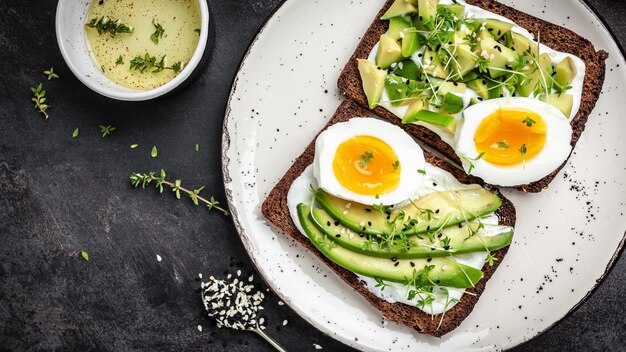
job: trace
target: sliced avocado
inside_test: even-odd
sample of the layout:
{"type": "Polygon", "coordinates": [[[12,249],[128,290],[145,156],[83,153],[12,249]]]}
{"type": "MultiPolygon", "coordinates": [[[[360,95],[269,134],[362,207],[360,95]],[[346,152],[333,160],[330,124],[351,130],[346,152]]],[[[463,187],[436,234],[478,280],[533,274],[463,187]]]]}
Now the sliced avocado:
{"type": "Polygon", "coordinates": [[[393,260],[385,258],[379,258],[352,251],[338,245],[317,228],[311,217],[311,207],[300,203],[297,207],[298,219],[306,235],[317,249],[326,257],[338,265],[357,274],[378,278],[387,281],[403,283],[421,271],[427,274],[419,276],[421,281],[415,284],[420,285],[427,285],[434,284],[447,287],[466,288],[474,287],[483,276],[482,271],[466,265],[461,264],[454,260],[441,257],[426,259],[401,259],[393,260]],[[427,265],[431,270],[426,270],[427,265]]]}
{"type": "Polygon", "coordinates": [[[504,97],[503,90],[503,86],[501,82],[497,82],[489,81],[487,85],[488,87],[488,98],[491,99],[495,99],[504,97]]]}
{"type": "Polygon", "coordinates": [[[487,67],[490,75],[493,79],[499,77],[507,73],[506,69],[516,65],[519,60],[519,55],[509,48],[499,43],[493,39],[487,38],[480,41],[481,56],[484,55],[489,62],[487,67]]]}
{"type": "Polygon", "coordinates": [[[462,94],[465,92],[466,88],[466,84],[462,83],[452,82],[443,82],[439,87],[437,91],[437,94],[444,96],[448,93],[455,93],[462,94]]]}
{"type": "Polygon", "coordinates": [[[407,15],[416,13],[418,9],[407,0],[396,0],[384,14],[381,18],[382,20],[386,20],[390,19],[394,17],[407,15]]]}
{"type": "Polygon", "coordinates": [[[544,95],[540,95],[539,99],[557,108],[569,119],[572,111],[573,103],[573,95],[565,93],[560,94],[554,93],[555,94],[544,95]]]}
{"type": "Polygon", "coordinates": [[[419,234],[439,228],[452,225],[471,220],[477,217],[491,213],[499,208],[502,201],[497,195],[481,187],[476,187],[468,190],[439,192],[429,194],[398,209],[393,209],[386,207],[377,209],[371,206],[350,202],[331,195],[321,190],[317,191],[315,198],[319,205],[338,221],[352,231],[369,235],[388,233],[393,230],[389,226],[402,227],[407,224],[403,232],[409,234],[419,234]],[[369,220],[364,224],[362,218],[365,214],[369,220]],[[414,224],[412,219],[417,219],[418,223],[414,224]]]}
{"type": "Polygon", "coordinates": [[[518,33],[511,31],[509,33],[511,40],[510,48],[520,55],[529,54],[531,57],[536,58],[538,57],[538,45],[534,42],[526,37],[518,33]]]}
{"type": "Polygon", "coordinates": [[[542,91],[545,93],[545,89],[543,81],[544,77],[549,92],[552,88],[552,70],[551,59],[549,55],[544,53],[540,55],[538,59],[532,63],[529,63],[526,68],[521,71],[526,77],[517,84],[516,93],[520,96],[527,97],[538,91],[542,91]]]}
{"type": "Polygon", "coordinates": [[[449,125],[455,121],[454,117],[444,112],[436,112],[428,110],[419,110],[414,112],[409,115],[405,115],[402,121],[403,124],[406,124],[420,121],[425,122],[442,127],[449,125]]]}
{"type": "Polygon", "coordinates": [[[560,62],[554,67],[556,72],[554,76],[554,80],[562,86],[566,86],[570,84],[578,72],[576,65],[571,57],[568,56],[560,62]]]}
{"type": "Polygon", "coordinates": [[[374,109],[380,101],[385,85],[386,72],[378,67],[370,61],[365,59],[358,59],[358,67],[361,79],[363,84],[363,88],[367,98],[369,107],[370,109],[374,109]]]}
{"type": "Polygon", "coordinates": [[[484,28],[497,40],[503,36],[510,31],[514,24],[494,19],[488,19],[484,21],[484,28]]]}
{"type": "Polygon", "coordinates": [[[464,103],[463,98],[453,93],[446,93],[443,97],[440,107],[440,113],[447,113],[454,114],[458,113],[464,109],[464,103]]]}
{"type": "MultiPolygon", "coordinates": [[[[350,250],[376,257],[406,259],[435,257],[484,251],[488,250],[493,251],[504,247],[511,243],[513,232],[512,227],[495,225],[481,225],[476,221],[465,223],[460,227],[456,225],[447,227],[440,231],[418,236],[403,237],[404,240],[398,239],[391,244],[387,242],[382,244],[379,236],[355,233],[341,224],[335,225],[335,220],[324,209],[316,208],[311,212],[312,219],[318,228],[339,245],[350,250]]],[[[368,220],[368,216],[362,216],[363,222],[368,220]]]]}
{"type": "Polygon", "coordinates": [[[403,124],[414,122],[412,118],[415,113],[422,110],[428,110],[429,104],[428,97],[424,95],[421,95],[415,99],[409,106],[406,112],[402,121],[403,124]]]}
{"type": "Polygon", "coordinates": [[[387,34],[391,37],[396,40],[400,40],[401,36],[400,34],[403,30],[412,26],[411,22],[407,18],[403,16],[394,17],[389,20],[389,28],[387,34]]]}
{"type": "Polygon", "coordinates": [[[405,57],[409,57],[412,55],[423,45],[424,41],[419,40],[424,37],[419,33],[415,27],[411,27],[406,29],[402,33],[402,55],[405,57]]]}
{"type": "Polygon", "coordinates": [[[425,24],[425,27],[432,30],[433,24],[432,18],[436,15],[437,10],[437,6],[438,0],[418,0],[418,20],[423,24],[425,24]]]}
{"type": "Polygon", "coordinates": [[[467,87],[475,91],[479,97],[480,97],[484,100],[489,99],[489,92],[488,83],[486,79],[482,78],[478,78],[472,81],[468,82],[467,83],[467,87]]]}
{"type": "Polygon", "coordinates": [[[478,57],[470,50],[468,45],[462,45],[456,47],[454,53],[454,61],[453,59],[449,66],[452,72],[450,79],[455,80],[460,80],[464,79],[467,74],[475,67],[478,60],[478,57]]]}
{"type": "Polygon", "coordinates": [[[464,16],[465,10],[465,6],[461,4],[455,3],[457,4],[444,4],[438,5],[438,8],[445,8],[449,10],[453,13],[459,18],[463,18],[464,16]]]}
{"type": "Polygon", "coordinates": [[[421,68],[411,59],[407,59],[398,63],[398,64],[394,69],[393,73],[398,76],[406,78],[412,80],[416,80],[420,79],[422,72],[421,68]]]}
{"type": "Polygon", "coordinates": [[[422,65],[424,72],[430,76],[445,79],[447,78],[449,73],[442,62],[441,62],[438,54],[428,48],[426,48],[423,54],[422,61],[422,65]]]}
{"type": "Polygon", "coordinates": [[[389,97],[392,106],[399,106],[409,104],[414,99],[410,99],[412,94],[409,88],[409,84],[415,85],[417,82],[408,80],[404,78],[390,74],[389,73],[385,79],[385,89],[389,97]]]}
{"type": "Polygon", "coordinates": [[[402,49],[400,45],[397,41],[387,34],[383,34],[380,38],[377,51],[376,58],[376,64],[383,69],[387,69],[394,63],[403,60],[402,49]]]}

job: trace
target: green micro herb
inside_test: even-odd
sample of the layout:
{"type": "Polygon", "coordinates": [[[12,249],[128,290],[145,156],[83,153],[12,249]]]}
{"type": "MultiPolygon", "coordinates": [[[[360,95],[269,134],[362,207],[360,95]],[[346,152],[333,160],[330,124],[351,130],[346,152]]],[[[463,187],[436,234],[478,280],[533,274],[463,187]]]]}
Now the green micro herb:
{"type": "Polygon", "coordinates": [[[399,160],[397,160],[392,164],[393,170],[394,171],[395,171],[400,167],[400,163],[399,160]]]}
{"type": "Polygon", "coordinates": [[[427,172],[423,169],[418,169],[417,172],[422,175],[425,175],[426,173],[427,172]]]}
{"type": "Polygon", "coordinates": [[[155,32],[151,35],[151,39],[155,44],[159,44],[159,40],[162,38],[165,31],[161,24],[157,23],[153,18],[152,23],[155,28],[155,32]]]}
{"type": "Polygon", "coordinates": [[[195,151],[198,152],[199,150],[199,144],[196,144],[195,147],[195,151]]]}
{"type": "Polygon", "coordinates": [[[123,57],[121,54],[116,61],[116,63],[115,61],[116,66],[124,64],[123,57]]]}
{"type": "Polygon", "coordinates": [[[496,260],[498,259],[494,256],[493,256],[491,252],[489,252],[487,257],[485,261],[489,266],[493,266],[496,260]]]}
{"type": "Polygon", "coordinates": [[[79,133],[79,129],[77,128],[73,131],[72,136],[72,138],[74,138],[78,137],[79,133]]]}
{"type": "Polygon", "coordinates": [[[162,169],[158,177],[155,172],[143,173],[133,173],[130,177],[131,184],[135,187],[139,187],[140,186],[145,189],[148,186],[154,181],[157,189],[162,193],[165,187],[170,188],[178,200],[180,199],[182,193],[187,194],[192,201],[194,205],[198,205],[202,202],[209,210],[216,209],[220,211],[225,215],[228,216],[229,212],[224,208],[218,205],[221,204],[212,196],[208,199],[204,197],[200,196],[200,192],[205,188],[201,187],[197,189],[190,190],[182,186],[182,181],[179,179],[172,181],[166,180],[166,173],[162,169]]]}
{"type": "Polygon", "coordinates": [[[375,287],[381,288],[379,289],[382,291],[384,291],[385,287],[391,287],[393,286],[389,284],[384,282],[381,278],[377,277],[375,278],[374,278],[376,282],[375,287]]]}
{"type": "Polygon", "coordinates": [[[116,127],[109,125],[100,125],[100,130],[102,134],[102,138],[104,138],[109,135],[114,131],[116,130],[116,127]]]}
{"type": "Polygon", "coordinates": [[[50,107],[47,103],[46,90],[44,90],[41,82],[37,87],[31,87],[34,96],[30,99],[35,103],[35,108],[39,110],[39,112],[43,114],[46,121],[48,120],[49,116],[46,111],[50,107]]]}
{"type": "Polygon", "coordinates": [[[488,71],[488,69],[489,61],[483,58],[479,59],[476,63],[478,68],[479,73],[487,73],[488,71]]]}
{"type": "Polygon", "coordinates": [[[498,148],[503,149],[508,149],[509,147],[509,145],[504,141],[501,141],[497,142],[497,144],[498,148]]]}
{"type": "Polygon", "coordinates": [[[53,68],[52,66],[49,70],[45,70],[44,69],[43,74],[47,76],[48,81],[52,80],[53,79],[57,79],[59,78],[58,74],[55,73],[53,68]]]}
{"type": "Polygon", "coordinates": [[[526,127],[531,127],[537,122],[528,116],[521,122],[524,123],[528,126],[526,127]]]}
{"type": "Polygon", "coordinates": [[[86,250],[82,250],[81,253],[82,258],[86,261],[89,261],[89,255],[87,251],[86,250]]]}
{"type": "Polygon", "coordinates": [[[484,156],[485,152],[481,152],[476,158],[470,158],[466,156],[460,156],[461,159],[469,163],[469,167],[467,171],[468,176],[472,171],[474,167],[474,162],[475,162],[479,160],[484,156]]]}
{"type": "Polygon", "coordinates": [[[158,154],[158,150],[156,146],[153,146],[151,150],[151,156],[152,158],[156,158],[158,154]]]}
{"type": "Polygon", "coordinates": [[[163,56],[158,62],[155,56],[151,56],[148,52],[143,57],[140,55],[135,56],[130,62],[130,70],[137,70],[143,73],[152,69],[151,73],[157,73],[162,71],[166,69],[172,69],[175,73],[179,73],[183,68],[185,64],[181,61],[177,62],[171,66],[166,66],[166,56],[163,56]]]}
{"type": "Polygon", "coordinates": [[[525,144],[524,144],[518,149],[520,153],[521,153],[524,157],[527,151],[527,148],[525,144]]]}
{"type": "Polygon", "coordinates": [[[105,33],[109,33],[114,38],[116,34],[125,33],[132,33],[135,29],[132,27],[122,23],[120,19],[112,20],[108,17],[104,16],[102,17],[93,19],[85,25],[88,27],[96,29],[100,35],[105,33]]]}
{"type": "Polygon", "coordinates": [[[368,165],[371,159],[375,158],[374,157],[373,153],[369,151],[365,151],[360,157],[359,155],[359,163],[362,168],[366,168],[368,165]]]}
{"type": "Polygon", "coordinates": [[[138,147],[138,144],[133,144],[129,146],[131,147],[129,148],[134,149],[138,147]]]}

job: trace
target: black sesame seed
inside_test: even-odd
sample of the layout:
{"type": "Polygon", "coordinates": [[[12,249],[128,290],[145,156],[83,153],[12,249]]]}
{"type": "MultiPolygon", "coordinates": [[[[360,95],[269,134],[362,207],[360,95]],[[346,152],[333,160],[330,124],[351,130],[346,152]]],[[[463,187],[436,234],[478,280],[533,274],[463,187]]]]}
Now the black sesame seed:
{"type": "Polygon", "coordinates": [[[412,262],[410,262],[411,267],[415,267],[415,264],[412,262]]]}
{"type": "Polygon", "coordinates": [[[432,260],[433,259],[429,257],[428,259],[427,257],[427,262],[431,262],[432,260]]]}
{"type": "Polygon", "coordinates": [[[368,221],[368,226],[372,226],[372,225],[371,221],[368,221]]]}
{"type": "Polygon", "coordinates": [[[436,209],[435,214],[439,214],[440,210],[441,209],[436,209]]]}
{"type": "Polygon", "coordinates": [[[327,221],[327,226],[331,227],[329,226],[331,226],[331,222],[329,221],[327,221]]]}
{"type": "Polygon", "coordinates": [[[334,224],[335,226],[339,226],[339,222],[337,221],[335,221],[334,224]]]}
{"type": "Polygon", "coordinates": [[[396,268],[399,264],[399,262],[396,262],[394,265],[396,268]]]}
{"type": "Polygon", "coordinates": [[[338,238],[342,237],[341,236],[341,234],[336,234],[335,236],[338,238]]]}

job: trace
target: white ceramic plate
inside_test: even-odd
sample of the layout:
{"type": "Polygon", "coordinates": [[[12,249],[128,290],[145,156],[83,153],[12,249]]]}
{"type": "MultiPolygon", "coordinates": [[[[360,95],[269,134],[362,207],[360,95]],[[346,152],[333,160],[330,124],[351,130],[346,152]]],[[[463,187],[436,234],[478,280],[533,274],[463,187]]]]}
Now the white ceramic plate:
{"type": "Polygon", "coordinates": [[[626,227],[626,140],[622,137],[626,129],[624,87],[626,83],[626,65],[618,47],[602,23],[584,3],[570,0],[503,1],[520,9],[584,34],[596,47],[610,52],[604,90],[569,163],[546,191],[533,195],[505,191],[517,208],[518,224],[511,248],[474,310],[457,329],[440,339],[418,334],[404,326],[393,323],[385,324],[378,312],[312,255],[282,234],[273,231],[261,217],[260,206],[266,195],[330,117],[341,100],[335,85],[339,74],[383,1],[316,0],[306,1],[289,0],[282,5],[263,27],[247,53],[234,83],[224,125],[223,158],[226,189],[234,220],[243,242],[253,261],[268,283],[289,306],[322,331],[347,344],[363,350],[480,350],[506,349],[532,338],[556,323],[584,300],[611,266],[621,249],[626,227]]]}

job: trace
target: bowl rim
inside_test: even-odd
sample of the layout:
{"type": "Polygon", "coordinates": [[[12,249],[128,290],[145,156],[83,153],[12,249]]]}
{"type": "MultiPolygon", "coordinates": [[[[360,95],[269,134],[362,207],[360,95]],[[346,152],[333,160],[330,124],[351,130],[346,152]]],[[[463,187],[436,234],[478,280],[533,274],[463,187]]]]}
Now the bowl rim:
{"type": "MultiPolygon", "coordinates": [[[[143,101],[153,99],[161,96],[170,92],[176,88],[189,78],[191,74],[199,64],[206,49],[208,39],[209,19],[209,10],[206,0],[196,0],[199,6],[201,25],[200,36],[195,50],[190,60],[180,73],[163,85],[153,89],[147,90],[133,90],[131,88],[125,87],[107,78],[116,85],[132,90],[123,92],[114,90],[99,84],[82,74],[72,60],[69,54],[71,50],[62,36],[62,15],[65,11],[65,7],[71,3],[75,3],[75,0],[59,0],[56,10],[55,23],[55,29],[58,45],[65,62],[75,76],[84,84],[89,88],[99,94],[112,99],[127,101],[143,101]]],[[[89,0],[88,7],[96,0],[89,0]]],[[[86,52],[85,52],[85,56],[91,56],[86,52]]],[[[90,57],[89,60],[94,60],[90,57]]]]}

